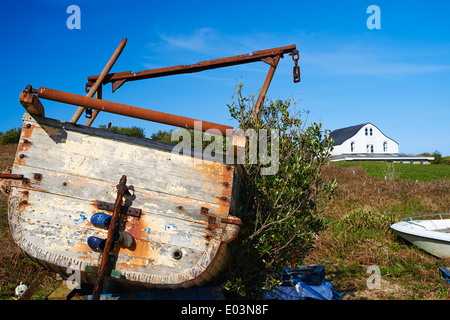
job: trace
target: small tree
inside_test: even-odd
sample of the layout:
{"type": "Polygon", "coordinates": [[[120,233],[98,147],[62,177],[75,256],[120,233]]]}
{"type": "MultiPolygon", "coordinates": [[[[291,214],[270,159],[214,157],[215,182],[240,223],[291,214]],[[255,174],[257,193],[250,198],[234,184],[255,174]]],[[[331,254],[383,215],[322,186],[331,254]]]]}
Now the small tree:
{"type": "Polygon", "coordinates": [[[442,154],[438,151],[436,150],[433,154],[434,160],[430,163],[435,164],[439,164],[443,163],[443,161],[442,154]]]}
{"type": "Polygon", "coordinates": [[[171,138],[173,130],[167,131],[158,130],[157,132],[152,134],[151,137],[152,140],[160,141],[170,143],[176,143],[176,142],[171,140],[171,138]]]}
{"type": "Polygon", "coordinates": [[[16,144],[19,142],[21,133],[21,129],[19,126],[18,128],[14,128],[7,131],[1,136],[1,144],[3,145],[12,144],[16,144]]]}
{"type": "Polygon", "coordinates": [[[251,114],[254,107],[253,99],[242,98],[242,83],[237,88],[237,101],[228,106],[232,117],[238,120],[241,130],[254,129],[278,130],[279,142],[279,171],[273,175],[262,175],[260,170],[263,166],[260,160],[255,164],[250,164],[248,151],[244,167],[246,175],[242,188],[240,208],[240,217],[243,223],[239,238],[229,244],[231,260],[225,273],[223,287],[237,298],[260,298],[264,292],[279,284],[282,268],[292,265],[299,265],[306,255],[312,248],[318,232],[324,228],[324,223],[321,219],[317,204],[322,197],[330,196],[335,187],[335,182],[326,185],[320,178],[321,169],[331,152],[331,144],[326,133],[322,132],[320,124],[313,123],[307,128],[297,114],[290,114],[291,100],[277,100],[263,105],[258,119],[252,119],[251,114]]]}

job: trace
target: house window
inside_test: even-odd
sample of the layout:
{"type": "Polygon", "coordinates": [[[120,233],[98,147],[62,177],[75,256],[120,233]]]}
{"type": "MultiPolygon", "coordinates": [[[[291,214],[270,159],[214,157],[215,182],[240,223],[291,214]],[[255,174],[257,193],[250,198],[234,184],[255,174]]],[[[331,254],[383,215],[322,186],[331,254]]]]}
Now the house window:
{"type": "Polygon", "coordinates": [[[351,142],[351,152],[354,152],[355,148],[355,142],[351,142]]]}
{"type": "Polygon", "coordinates": [[[368,133],[368,128],[365,128],[365,134],[367,137],[368,133]]]}
{"type": "Polygon", "coordinates": [[[366,147],[366,152],[369,153],[373,153],[374,151],[373,145],[369,145],[369,143],[366,147]]]}
{"type": "Polygon", "coordinates": [[[372,128],[370,128],[370,136],[374,135],[373,134],[372,128]]]}
{"type": "Polygon", "coordinates": [[[387,142],[384,142],[383,145],[383,151],[386,152],[387,152],[388,148],[387,146],[387,142]]]}

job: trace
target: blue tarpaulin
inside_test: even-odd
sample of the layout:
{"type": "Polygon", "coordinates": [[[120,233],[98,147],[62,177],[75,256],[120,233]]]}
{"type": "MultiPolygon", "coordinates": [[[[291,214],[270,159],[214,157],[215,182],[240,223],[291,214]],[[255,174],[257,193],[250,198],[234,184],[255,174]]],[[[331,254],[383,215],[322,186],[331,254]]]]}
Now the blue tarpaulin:
{"type": "Polygon", "coordinates": [[[342,296],[332,289],[332,284],[328,281],[324,281],[325,275],[324,266],[299,266],[301,267],[285,268],[282,277],[282,284],[265,294],[264,299],[289,300],[302,300],[306,299],[327,300],[341,300],[342,296]]]}

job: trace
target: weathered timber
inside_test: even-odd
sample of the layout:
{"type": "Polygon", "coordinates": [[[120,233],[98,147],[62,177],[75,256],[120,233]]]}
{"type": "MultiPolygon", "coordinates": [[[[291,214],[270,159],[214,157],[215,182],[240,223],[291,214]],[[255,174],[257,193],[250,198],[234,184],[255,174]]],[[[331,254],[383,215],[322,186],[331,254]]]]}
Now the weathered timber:
{"type": "Polygon", "coordinates": [[[103,130],[25,114],[23,128],[11,174],[24,176],[11,181],[9,200],[9,220],[13,238],[30,257],[49,269],[65,277],[69,275],[67,268],[75,266],[81,270],[81,283],[95,284],[95,275],[83,272],[85,266],[97,266],[100,253],[90,249],[86,242],[89,236],[106,237],[108,229],[92,225],[89,220],[93,214],[102,210],[97,207],[99,201],[114,202],[118,178],[126,174],[131,193],[124,198],[125,205],[142,210],[140,216],[122,215],[118,228],[131,234],[135,241],[133,247],[127,248],[118,243],[113,252],[118,258],[114,268],[121,273],[120,285],[130,290],[154,288],[175,288],[201,285],[214,278],[226,259],[226,244],[235,238],[240,227],[232,215],[235,204],[233,185],[239,186],[233,165],[196,155],[184,155],[171,152],[172,145],[141,138],[131,137],[103,130]]]}

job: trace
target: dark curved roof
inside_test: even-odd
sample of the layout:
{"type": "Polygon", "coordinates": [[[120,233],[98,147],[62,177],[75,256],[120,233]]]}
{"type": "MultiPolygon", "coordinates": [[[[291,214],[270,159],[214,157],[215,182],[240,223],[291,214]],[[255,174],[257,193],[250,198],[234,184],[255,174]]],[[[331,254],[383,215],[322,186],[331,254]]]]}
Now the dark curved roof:
{"type": "MultiPolygon", "coordinates": [[[[368,124],[370,124],[375,127],[379,130],[376,126],[369,122],[353,126],[343,128],[335,130],[330,133],[330,135],[334,140],[334,145],[339,145],[356,134],[361,128],[368,124]]],[[[396,141],[388,137],[380,130],[381,133],[391,140],[398,144],[396,141]]]]}
{"type": "Polygon", "coordinates": [[[361,124],[353,126],[343,128],[335,130],[330,133],[330,135],[334,140],[334,145],[339,145],[356,134],[360,129],[370,123],[363,123],[365,124],[361,124]]]}

